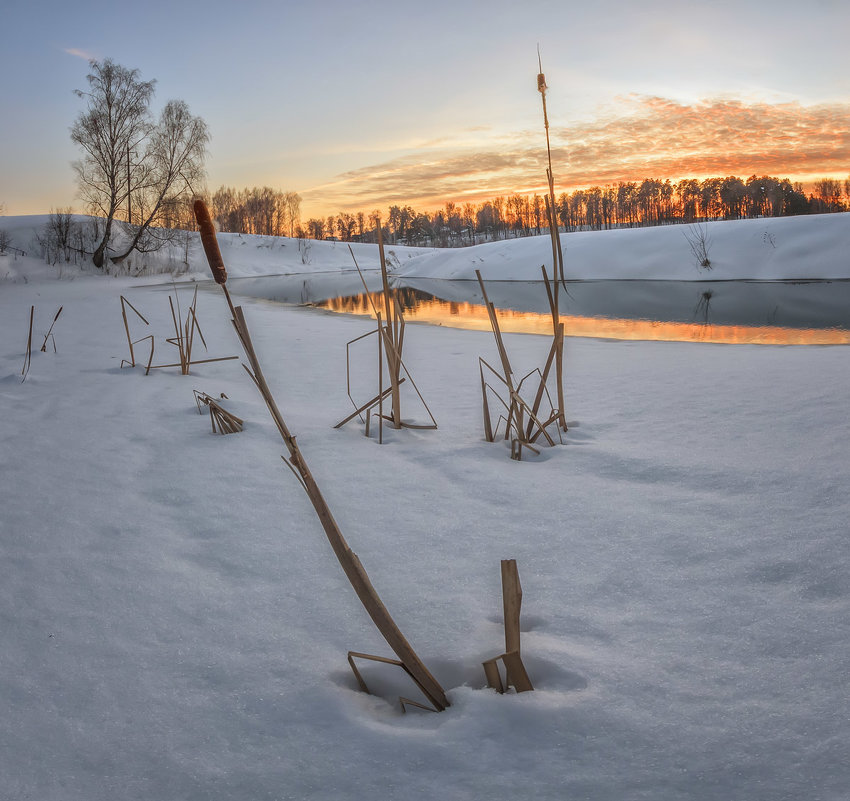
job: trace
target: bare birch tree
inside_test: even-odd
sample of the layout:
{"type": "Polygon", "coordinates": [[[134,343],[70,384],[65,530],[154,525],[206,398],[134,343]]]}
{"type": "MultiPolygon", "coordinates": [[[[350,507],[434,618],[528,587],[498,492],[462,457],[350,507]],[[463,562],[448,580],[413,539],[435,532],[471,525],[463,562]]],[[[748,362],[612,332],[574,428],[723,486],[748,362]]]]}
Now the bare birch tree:
{"type": "Polygon", "coordinates": [[[91,258],[96,266],[102,268],[106,260],[106,252],[112,233],[113,221],[121,203],[129,199],[132,180],[129,155],[140,148],[150,129],[149,106],[156,81],[141,81],[138,70],[130,70],[106,58],[103,62],[90,61],[91,71],[87,77],[90,91],[77,90],[76,94],[86,100],[86,108],[78,117],[71,129],[71,140],[82,148],[84,157],[74,163],[81,197],[85,200],[92,213],[105,218],[103,233],[91,258]]]}
{"type": "Polygon", "coordinates": [[[130,226],[132,237],[124,252],[112,260],[117,263],[127,258],[133,250],[153,250],[163,241],[157,236],[151,236],[151,227],[156,225],[162,215],[177,203],[199,191],[205,179],[204,162],[209,134],[204,119],[192,115],[187,104],[179,99],[167,103],[156,126],[150,130],[134,190],[136,206],[140,214],[139,226],[130,226]]]}

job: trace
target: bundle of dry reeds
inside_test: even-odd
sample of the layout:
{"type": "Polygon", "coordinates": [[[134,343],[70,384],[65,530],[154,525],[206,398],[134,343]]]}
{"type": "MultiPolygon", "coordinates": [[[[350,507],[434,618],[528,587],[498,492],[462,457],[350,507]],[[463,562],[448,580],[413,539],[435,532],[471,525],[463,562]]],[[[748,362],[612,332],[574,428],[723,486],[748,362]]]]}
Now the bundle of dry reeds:
{"type": "Polygon", "coordinates": [[[182,375],[188,375],[192,365],[235,359],[239,356],[234,356],[199,359],[194,359],[192,355],[196,331],[205,349],[207,347],[196,312],[199,287],[195,286],[193,300],[187,310],[185,320],[182,316],[179,297],[175,287],[174,296],[169,295],[169,303],[175,336],[166,338],[166,342],[178,348],[178,362],[156,365],[152,364],[155,345],[153,335],[148,335],[132,341],[126,311],[128,306],[146,325],[150,325],[145,318],[124,296],[120,296],[122,314],[130,355],[130,360],[122,360],[121,365],[135,366],[134,344],[150,339],[150,351],[145,372],[146,376],[153,369],[180,367],[182,375]]]}
{"type": "Polygon", "coordinates": [[[379,217],[376,221],[382,282],[383,314],[376,306],[368,289],[365,279],[350,245],[349,250],[377,322],[377,328],[346,343],[346,379],[348,395],[355,407],[355,411],[336,424],[334,428],[340,428],[355,417],[365,414],[365,435],[369,437],[372,414],[376,408],[379,425],[378,442],[383,443],[383,423],[387,420],[394,428],[437,429],[437,423],[402,358],[404,340],[405,322],[401,307],[396,296],[390,292],[387,265],[384,251],[381,222],[379,217]],[[351,394],[351,372],[350,349],[353,344],[373,334],[377,334],[378,352],[378,393],[366,403],[357,404],[351,394]],[[400,387],[407,379],[410,383],[431,420],[431,424],[416,424],[402,420],[400,387]],[[384,362],[386,362],[390,386],[385,389],[383,384],[384,362]],[[392,403],[389,415],[384,413],[384,402],[388,397],[392,403]]]}
{"type": "MultiPolygon", "coordinates": [[[[241,432],[243,428],[244,421],[222,407],[218,401],[205,393],[193,390],[199,412],[203,412],[200,406],[205,405],[209,411],[213,433],[227,434],[241,432]]],[[[220,399],[228,399],[225,394],[221,392],[220,399]]]]}
{"type": "Polygon", "coordinates": [[[502,368],[501,374],[484,359],[479,357],[485,437],[490,442],[494,442],[500,423],[505,422],[504,438],[511,440],[511,459],[521,460],[524,447],[539,455],[534,443],[542,436],[550,446],[556,444],[547,429],[562,414],[552,404],[547,384],[552,365],[559,352],[559,344],[563,338],[563,324],[557,329],[562,336],[554,340],[543,370],[535,369],[516,382],[500,329],[494,305],[489,299],[479,270],[475,271],[488,312],[492,330],[494,334],[502,368]],[[525,381],[535,375],[540,379],[533,400],[530,405],[521,394],[525,381]],[[494,427],[489,408],[488,394],[498,400],[505,409],[506,415],[500,415],[494,427]],[[485,379],[484,367],[503,384],[507,397],[507,401],[485,379]],[[551,412],[545,419],[540,420],[540,410],[544,397],[548,399],[551,412]]]}
{"type": "Polygon", "coordinates": [[[542,99],[548,159],[546,209],[552,248],[553,272],[551,279],[544,264],[541,269],[552,318],[553,329],[552,344],[543,370],[535,369],[519,381],[515,382],[493,304],[489,301],[480,271],[475,271],[486,304],[502,367],[501,373],[483,359],[479,359],[485,438],[489,441],[494,441],[499,425],[504,421],[505,428],[504,437],[511,440],[511,458],[521,461],[523,448],[539,453],[533,444],[541,437],[554,446],[554,440],[547,429],[556,423],[559,440],[562,432],[568,430],[565,413],[563,356],[565,331],[559,308],[561,286],[565,286],[563,258],[556,210],[546,98],[547,85],[539,59],[540,70],[537,76],[537,87],[542,99]],[[526,402],[521,395],[522,385],[535,374],[540,377],[531,403],[526,402]],[[498,400],[505,409],[505,414],[499,416],[494,426],[490,413],[488,394],[498,400]],[[507,395],[506,400],[485,380],[485,369],[498,379],[507,395]],[[549,390],[550,375],[554,366],[556,403],[552,402],[549,390]],[[541,419],[540,411],[544,398],[548,401],[550,413],[541,419]]]}

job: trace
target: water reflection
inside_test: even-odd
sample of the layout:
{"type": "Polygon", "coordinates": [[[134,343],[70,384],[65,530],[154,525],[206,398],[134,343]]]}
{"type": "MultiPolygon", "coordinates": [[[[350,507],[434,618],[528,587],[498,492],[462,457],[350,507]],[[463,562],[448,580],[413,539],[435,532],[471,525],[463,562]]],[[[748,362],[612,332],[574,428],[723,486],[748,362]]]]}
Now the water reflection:
{"type": "MultiPolygon", "coordinates": [[[[568,336],[643,340],[690,341],[721,343],[785,344],[850,344],[850,281],[776,282],[572,281],[561,292],[561,316],[568,336]]],[[[380,299],[381,274],[373,272],[363,274],[370,293],[365,293],[360,276],[355,272],[233,280],[232,292],[288,303],[309,304],[340,312],[369,316],[380,299]]],[[[398,280],[393,290],[408,321],[488,331],[489,322],[477,282],[406,278],[402,286],[398,280]]],[[[507,332],[551,334],[552,326],[545,290],[541,282],[487,281],[487,292],[499,311],[500,326],[507,332]]]]}

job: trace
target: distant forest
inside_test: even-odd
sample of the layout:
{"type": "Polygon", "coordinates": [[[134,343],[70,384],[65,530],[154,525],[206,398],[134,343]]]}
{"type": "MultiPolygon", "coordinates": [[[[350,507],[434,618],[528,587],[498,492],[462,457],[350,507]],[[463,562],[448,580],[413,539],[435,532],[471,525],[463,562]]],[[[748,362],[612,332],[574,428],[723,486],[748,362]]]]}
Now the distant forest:
{"type": "MultiPolygon", "coordinates": [[[[437,211],[419,211],[408,205],[391,205],[387,212],[349,212],[301,221],[299,195],[266,187],[240,190],[222,186],[209,199],[211,213],[222,232],[370,242],[377,241],[377,219],[381,220],[384,239],[387,243],[450,247],[469,245],[487,241],[546,233],[546,197],[541,194],[500,196],[477,204],[448,202],[437,211]]],[[[840,212],[850,210],[850,177],[843,181],[827,178],[817,181],[808,195],[800,184],[772,177],[754,175],[745,180],[738,177],[687,179],[676,182],[648,179],[562,193],[556,200],[558,218],[562,231],[593,230],[734,219],[840,212]]],[[[174,208],[173,227],[194,227],[189,211],[174,208]]]]}

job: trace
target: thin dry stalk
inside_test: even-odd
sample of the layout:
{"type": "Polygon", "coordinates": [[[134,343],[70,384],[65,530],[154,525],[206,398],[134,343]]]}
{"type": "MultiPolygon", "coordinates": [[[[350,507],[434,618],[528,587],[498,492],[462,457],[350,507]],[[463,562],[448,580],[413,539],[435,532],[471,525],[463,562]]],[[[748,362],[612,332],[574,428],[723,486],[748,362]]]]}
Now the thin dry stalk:
{"type": "MultiPolygon", "coordinates": [[[[318,486],[294,437],[289,430],[269,388],[256,355],[242,308],[234,307],[226,286],[226,272],[220,282],[233,316],[233,323],[250,365],[245,368],[263,398],[290,455],[287,463],[307,493],[336,557],[359,599],[388,644],[430,703],[439,711],[450,706],[445,692],[410,645],[384,605],[356,554],[349,547],[318,486]]],[[[195,213],[203,234],[202,239],[210,265],[223,265],[209,214],[203,202],[199,200],[195,202],[195,213]]]]}
{"type": "Polygon", "coordinates": [[[547,177],[548,193],[545,197],[545,203],[553,254],[553,285],[550,289],[549,280],[544,267],[543,271],[553,319],[553,337],[558,344],[555,358],[557,397],[559,414],[557,418],[559,427],[564,431],[568,430],[565,415],[565,401],[563,383],[563,330],[559,333],[560,318],[559,307],[559,290],[562,283],[566,291],[563,257],[558,224],[549,132],[549,125],[546,98],[547,85],[542,69],[542,61],[538,50],[539,71],[537,77],[537,86],[542,102],[547,151],[547,177]]]}
{"type": "Polygon", "coordinates": [[[401,318],[401,327],[403,332],[403,322],[398,305],[391,303],[387,269],[383,243],[381,222],[378,218],[377,223],[379,254],[382,278],[386,325],[381,330],[386,353],[387,365],[391,385],[392,411],[392,417],[391,421],[396,429],[401,428],[401,404],[399,383],[402,340],[399,334],[399,319],[401,318]]]}
{"type": "Polygon", "coordinates": [[[32,334],[34,318],[34,306],[31,306],[31,310],[29,322],[29,327],[25,358],[22,373],[22,383],[24,382],[30,369],[32,352],[32,334]]]}

